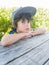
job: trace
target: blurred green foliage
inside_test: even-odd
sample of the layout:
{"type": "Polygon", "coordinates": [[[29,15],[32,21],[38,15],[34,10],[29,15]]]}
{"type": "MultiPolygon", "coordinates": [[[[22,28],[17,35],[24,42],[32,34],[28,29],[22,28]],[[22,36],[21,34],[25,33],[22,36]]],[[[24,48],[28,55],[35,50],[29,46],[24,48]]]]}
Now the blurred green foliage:
{"type": "MultiPolygon", "coordinates": [[[[49,29],[49,10],[48,9],[38,8],[35,16],[34,15],[34,19],[31,24],[31,27],[34,28],[38,27],[43,26],[49,29]]],[[[7,30],[11,25],[11,12],[15,10],[15,8],[8,9],[4,8],[0,8],[0,41],[1,39],[1,38],[7,30]]]]}
{"type": "Polygon", "coordinates": [[[11,12],[16,8],[8,9],[4,8],[0,8],[0,40],[1,38],[7,30],[9,26],[10,28],[11,25],[11,12]]]}
{"type": "Polygon", "coordinates": [[[49,9],[38,8],[35,16],[34,15],[34,20],[32,22],[31,27],[33,28],[40,27],[44,27],[48,29],[49,29],[49,9]]]}

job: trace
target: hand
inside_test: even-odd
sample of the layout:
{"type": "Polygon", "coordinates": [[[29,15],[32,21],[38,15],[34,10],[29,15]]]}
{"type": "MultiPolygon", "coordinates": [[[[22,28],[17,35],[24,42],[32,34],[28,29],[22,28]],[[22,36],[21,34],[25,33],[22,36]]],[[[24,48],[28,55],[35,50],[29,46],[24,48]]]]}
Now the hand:
{"type": "Polygon", "coordinates": [[[26,34],[27,37],[29,37],[41,34],[45,33],[46,29],[40,28],[38,28],[34,31],[30,31],[27,33],[26,34]]]}
{"type": "Polygon", "coordinates": [[[23,34],[25,34],[25,38],[31,37],[35,35],[34,32],[35,31],[30,31],[26,33],[23,34]]]}

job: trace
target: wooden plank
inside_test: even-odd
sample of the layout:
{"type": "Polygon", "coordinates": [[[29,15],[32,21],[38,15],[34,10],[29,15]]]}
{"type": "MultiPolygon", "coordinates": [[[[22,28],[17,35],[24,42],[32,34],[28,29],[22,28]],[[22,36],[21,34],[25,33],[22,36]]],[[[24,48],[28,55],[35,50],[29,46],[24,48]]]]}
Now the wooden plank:
{"type": "MultiPolygon", "coordinates": [[[[1,47],[0,45],[0,65],[2,65],[6,64],[11,61],[15,59],[17,59],[22,56],[28,53],[36,48],[41,45],[48,40],[49,40],[49,34],[47,32],[47,34],[36,36],[31,38],[25,39],[24,39],[20,41],[15,44],[12,45],[8,47],[1,47]],[[6,49],[7,49],[7,50],[6,51],[6,49]],[[1,52],[1,50],[2,50],[2,51],[1,52]],[[4,59],[3,60],[3,58],[4,58],[4,59]]],[[[38,52],[38,51],[37,50],[37,52],[38,52]]]]}
{"type": "Polygon", "coordinates": [[[44,65],[49,65],[49,58],[45,63],[44,65]]]}
{"type": "Polygon", "coordinates": [[[12,63],[9,63],[5,65],[39,65],[39,63],[38,63],[33,60],[33,61],[30,58],[28,58],[26,60],[24,60],[25,58],[22,59],[22,58],[18,60],[19,62],[17,62],[16,61],[14,62],[12,61],[12,63]],[[19,60],[20,60],[20,61],[19,60]]]}
{"type": "Polygon", "coordinates": [[[36,65],[38,62],[39,65],[43,65],[43,63],[47,60],[49,56],[47,56],[47,53],[49,55],[48,52],[49,54],[49,49],[48,51],[49,47],[49,40],[43,44],[42,45],[38,47],[26,54],[17,59],[14,60],[10,63],[6,65],[12,65],[14,62],[14,65],[18,64],[17,65],[24,63],[25,65],[25,60],[28,61],[26,60],[30,59],[35,62],[36,62],[36,65]],[[46,53],[46,51],[47,51],[47,52],[46,53]],[[43,52],[44,52],[44,53],[43,54],[43,52]],[[46,57],[46,58],[45,59],[45,57],[46,57]],[[43,59],[45,60],[42,60],[43,59]],[[42,62],[41,63],[41,61],[42,61],[42,62]]]}
{"type": "MultiPolygon", "coordinates": [[[[41,64],[42,65],[46,62],[45,61],[49,58],[49,42],[48,40],[44,46],[41,46],[41,49],[43,47],[42,51],[40,51],[40,52],[36,54],[31,56],[31,60],[32,59],[41,64]]],[[[39,46],[39,48],[40,48],[40,47],[39,46]]]]}
{"type": "Polygon", "coordinates": [[[20,64],[21,65],[39,65],[37,62],[33,61],[30,59],[27,60],[20,64]]]}

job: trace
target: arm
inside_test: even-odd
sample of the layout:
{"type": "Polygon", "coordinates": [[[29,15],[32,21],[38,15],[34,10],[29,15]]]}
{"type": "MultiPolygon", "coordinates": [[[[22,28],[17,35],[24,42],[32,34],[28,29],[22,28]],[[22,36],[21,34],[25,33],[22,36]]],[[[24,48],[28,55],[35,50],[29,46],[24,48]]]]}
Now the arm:
{"type": "Polygon", "coordinates": [[[22,33],[18,33],[20,34],[9,34],[5,36],[3,36],[1,42],[2,46],[5,46],[10,45],[19,40],[23,38],[23,36],[24,38],[26,34],[22,33]]]}
{"type": "Polygon", "coordinates": [[[42,28],[39,28],[35,29],[32,33],[33,37],[35,35],[44,34],[46,31],[46,29],[42,28]]]}
{"type": "Polygon", "coordinates": [[[10,45],[17,41],[21,39],[29,36],[30,37],[31,36],[35,36],[36,35],[45,33],[46,30],[41,28],[36,29],[35,31],[31,31],[27,33],[23,33],[13,34],[9,34],[5,36],[4,35],[1,41],[2,46],[5,46],[10,45]]]}

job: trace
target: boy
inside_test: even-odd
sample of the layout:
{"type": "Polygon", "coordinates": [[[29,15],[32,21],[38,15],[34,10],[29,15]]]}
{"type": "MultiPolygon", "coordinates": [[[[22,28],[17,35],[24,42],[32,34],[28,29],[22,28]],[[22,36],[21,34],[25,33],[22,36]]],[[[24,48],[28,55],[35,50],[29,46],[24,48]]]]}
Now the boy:
{"type": "Polygon", "coordinates": [[[36,31],[31,30],[30,23],[32,19],[32,18],[35,14],[36,12],[36,8],[32,7],[22,7],[18,9],[12,13],[12,27],[10,31],[8,31],[8,34],[2,37],[1,43],[3,47],[4,46],[10,45],[19,40],[23,38],[25,38],[28,37],[26,38],[40,34],[43,34],[45,31],[45,29],[39,28],[35,30],[36,31]]]}

